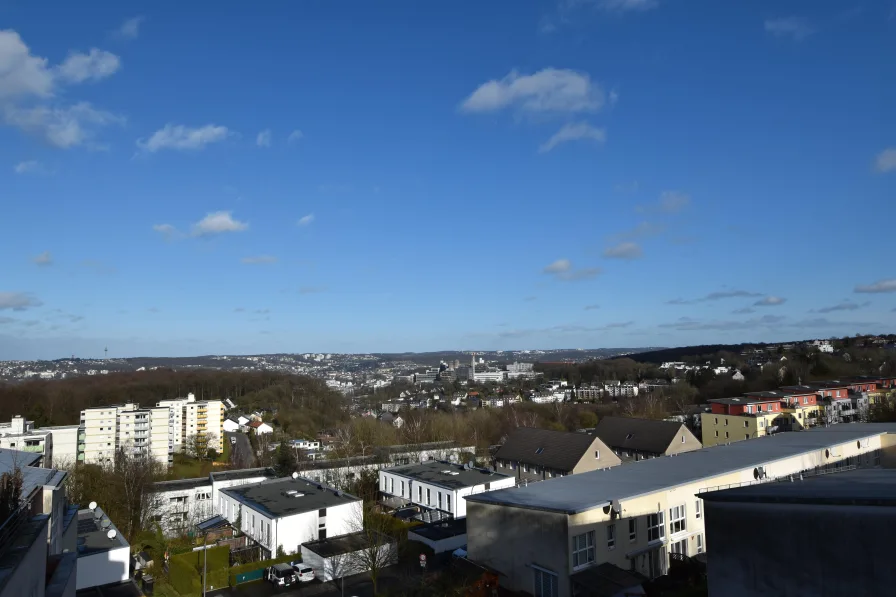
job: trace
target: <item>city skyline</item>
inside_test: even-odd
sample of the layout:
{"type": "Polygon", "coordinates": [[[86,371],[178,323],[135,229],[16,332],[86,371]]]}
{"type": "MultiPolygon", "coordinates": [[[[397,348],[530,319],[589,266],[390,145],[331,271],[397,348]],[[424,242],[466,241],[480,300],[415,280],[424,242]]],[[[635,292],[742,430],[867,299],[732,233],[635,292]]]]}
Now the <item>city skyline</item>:
{"type": "Polygon", "coordinates": [[[561,0],[436,6],[413,3],[313,3],[244,13],[236,3],[216,4],[216,14],[164,1],[135,14],[111,2],[46,10],[23,3],[5,7],[0,33],[0,82],[0,359],[99,357],[107,345],[113,357],[324,352],[341,353],[669,346],[790,340],[894,331],[896,319],[896,273],[887,262],[895,247],[886,225],[896,214],[896,122],[891,107],[896,96],[893,7],[881,0],[848,11],[832,0],[810,6],[682,4],[660,0],[561,0]]]}

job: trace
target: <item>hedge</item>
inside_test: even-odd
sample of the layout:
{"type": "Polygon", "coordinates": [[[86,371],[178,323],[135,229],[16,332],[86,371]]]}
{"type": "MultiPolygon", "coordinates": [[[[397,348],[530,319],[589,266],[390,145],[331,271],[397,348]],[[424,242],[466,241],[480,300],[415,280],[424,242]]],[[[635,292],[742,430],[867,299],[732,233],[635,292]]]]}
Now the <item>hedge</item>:
{"type": "Polygon", "coordinates": [[[301,561],[301,553],[290,554],[267,560],[252,562],[230,568],[229,575],[229,583],[231,587],[237,586],[236,575],[251,572],[280,563],[286,563],[294,561],[301,561]]]}

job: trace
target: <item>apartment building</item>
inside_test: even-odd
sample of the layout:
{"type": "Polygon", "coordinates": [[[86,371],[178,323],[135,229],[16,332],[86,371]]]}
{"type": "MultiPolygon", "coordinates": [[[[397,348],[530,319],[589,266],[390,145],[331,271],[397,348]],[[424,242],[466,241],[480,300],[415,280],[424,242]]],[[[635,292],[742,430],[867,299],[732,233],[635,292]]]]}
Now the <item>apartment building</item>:
{"type": "Polygon", "coordinates": [[[822,475],[808,476],[782,482],[745,486],[700,494],[707,514],[705,530],[713,549],[707,555],[708,588],[710,597],[756,597],[788,595],[891,595],[896,582],[896,572],[889,548],[896,525],[896,469],[859,469],[822,475]],[[769,549],[769,537],[756,529],[788,529],[774,536],[774,549],[769,549]],[[799,573],[795,574],[793,562],[782,554],[812,554],[799,560],[799,573]]]}
{"type": "Polygon", "coordinates": [[[114,405],[88,408],[81,411],[80,416],[80,425],[83,430],[83,438],[79,446],[79,450],[84,456],[83,460],[87,463],[100,464],[111,463],[119,446],[118,417],[120,411],[132,411],[138,409],[136,404],[129,403],[124,405],[114,405]]]}
{"type": "Polygon", "coordinates": [[[24,417],[16,415],[9,423],[0,424],[0,448],[36,453],[41,455],[40,464],[45,467],[66,468],[72,467],[78,459],[78,444],[79,426],[75,425],[35,428],[33,421],[27,421],[24,417]]]}
{"type": "Polygon", "coordinates": [[[751,396],[726,398],[710,400],[711,412],[701,414],[702,441],[704,446],[712,446],[765,436],[778,431],[778,420],[789,420],[789,416],[785,415],[779,398],[753,395],[751,396]]]}
{"type": "Polygon", "coordinates": [[[550,430],[526,427],[520,427],[511,432],[501,447],[494,454],[494,466],[496,471],[514,478],[520,483],[539,481],[618,465],[622,462],[601,439],[588,434],[550,430]]]}
{"type": "MultiPolygon", "coordinates": [[[[468,558],[499,573],[503,585],[513,591],[526,591],[538,597],[549,596],[571,597],[586,581],[590,568],[606,564],[654,578],[666,573],[670,553],[693,556],[713,549],[706,535],[703,501],[699,496],[717,487],[759,483],[811,471],[830,470],[847,465],[875,466],[896,449],[896,423],[845,425],[814,429],[801,433],[784,433],[743,442],[706,448],[667,458],[650,459],[635,463],[467,497],[468,558]]],[[[777,541],[776,527],[767,525],[752,528],[764,528],[777,541]]]]}
{"type": "Polygon", "coordinates": [[[601,439],[624,462],[631,462],[651,458],[674,455],[700,449],[703,445],[683,423],[676,421],[656,420],[625,417],[602,417],[592,434],[601,439]]]}
{"type": "Polygon", "coordinates": [[[396,504],[413,504],[433,513],[425,520],[437,520],[441,518],[461,518],[466,516],[466,496],[501,488],[513,487],[516,483],[513,477],[483,469],[441,461],[427,461],[419,464],[379,470],[380,493],[387,498],[393,498],[396,504]]]}

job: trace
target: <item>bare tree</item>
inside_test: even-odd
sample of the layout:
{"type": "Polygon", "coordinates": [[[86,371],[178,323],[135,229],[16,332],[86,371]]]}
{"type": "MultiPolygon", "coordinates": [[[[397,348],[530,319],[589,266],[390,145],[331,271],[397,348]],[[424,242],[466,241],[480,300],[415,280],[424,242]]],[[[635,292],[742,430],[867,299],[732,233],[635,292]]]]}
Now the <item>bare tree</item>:
{"type": "Polygon", "coordinates": [[[365,505],[358,511],[358,518],[352,523],[355,528],[361,527],[357,532],[359,539],[359,549],[348,554],[348,565],[358,572],[366,572],[369,576],[373,585],[373,593],[378,594],[378,580],[383,570],[388,567],[397,563],[399,538],[392,535],[393,527],[392,518],[376,511],[373,506],[365,505]]]}

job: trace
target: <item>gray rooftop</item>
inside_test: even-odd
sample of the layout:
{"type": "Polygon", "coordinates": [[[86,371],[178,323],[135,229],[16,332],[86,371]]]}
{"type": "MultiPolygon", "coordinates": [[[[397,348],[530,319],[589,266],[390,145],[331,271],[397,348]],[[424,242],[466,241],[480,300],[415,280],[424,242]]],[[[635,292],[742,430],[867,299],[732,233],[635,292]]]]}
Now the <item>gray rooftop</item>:
{"type": "Polygon", "coordinates": [[[472,468],[468,469],[461,465],[440,461],[433,460],[418,464],[384,469],[383,472],[406,477],[434,485],[453,490],[470,487],[508,478],[508,476],[485,469],[472,468]]]}
{"type": "Polygon", "coordinates": [[[202,477],[198,478],[178,479],[175,480],[161,481],[153,483],[151,488],[153,492],[176,491],[181,491],[194,489],[202,487],[210,487],[211,483],[208,477],[202,477]]]}
{"type": "Polygon", "coordinates": [[[94,511],[88,509],[80,510],[78,514],[77,529],[78,557],[84,557],[122,547],[129,547],[128,543],[111,521],[104,527],[101,521],[109,519],[98,507],[96,512],[102,516],[97,518],[94,511]],[[114,539],[108,536],[110,530],[115,530],[115,535],[114,539]]]}
{"type": "Polygon", "coordinates": [[[263,477],[276,478],[276,473],[271,467],[259,468],[244,469],[216,472],[210,473],[211,482],[233,480],[238,480],[256,477],[263,477]]]}
{"type": "Polygon", "coordinates": [[[222,492],[249,507],[272,517],[279,518],[359,501],[361,499],[300,477],[296,478],[286,477],[222,489],[222,492]],[[294,495],[289,495],[293,491],[298,493],[294,495]]]}
{"type": "Polygon", "coordinates": [[[896,433],[896,423],[853,423],[799,432],[790,432],[701,449],[671,457],[645,460],[621,466],[548,480],[522,487],[499,490],[465,497],[468,502],[478,502],[573,514],[608,505],[611,500],[627,499],[691,483],[731,472],[768,464],[778,460],[885,433],[896,433]]]}
{"type": "Polygon", "coordinates": [[[788,503],[794,504],[835,505],[896,506],[896,469],[856,469],[838,473],[808,476],[801,480],[797,477],[792,481],[787,480],[735,488],[701,494],[702,498],[708,501],[719,502],[788,503]]]}
{"type": "Polygon", "coordinates": [[[5,472],[10,472],[16,468],[23,468],[29,466],[33,466],[42,458],[41,454],[30,452],[6,449],[0,449],[0,473],[5,472]]]}

